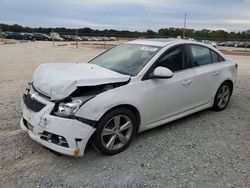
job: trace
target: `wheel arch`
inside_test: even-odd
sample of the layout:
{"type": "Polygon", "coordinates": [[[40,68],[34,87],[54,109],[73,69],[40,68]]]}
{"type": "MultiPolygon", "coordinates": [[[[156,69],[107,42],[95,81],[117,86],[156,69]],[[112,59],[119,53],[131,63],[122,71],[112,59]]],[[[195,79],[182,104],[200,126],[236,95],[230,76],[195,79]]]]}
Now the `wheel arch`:
{"type": "Polygon", "coordinates": [[[222,83],[226,83],[226,82],[230,84],[232,90],[234,85],[233,82],[234,81],[227,79],[229,80],[226,80],[222,83]]]}
{"type": "Polygon", "coordinates": [[[234,86],[234,84],[232,80],[228,79],[227,79],[221,83],[217,89],[217,91],[222,84],[227,83],[229,84],[231,88],[230,87],[231,91],[231,95],[232,94],[234,86]]]}
{"type": "Polygon", "coordinates": [[[221,83],[217,85],[216,90],[213,91],[213,95],[211,96],[213,96],[212,100],[214,101],[215,98],[219,88],[220,88],[222,84],[227,83],[231,86],[231,95],[233,93],[234,83],[231,79],[227,78],[229,79],[224,79],[221,83]]]}
{"type": "Polygon", "coordinates": [[[98,121],[100,121],[101,118],[105,115],[111,111],[115,109],[121,108],[125,108],[129,110],[135,115],[137,122],[138,126],[137,127],[137,131],[135,132],[138,132],[141,122],[141,116],[139,110],[134,106],[130,104],[121,104],[116,106],[115,106],[106,111],[101,117],[98,121]]]}
{"type": "Polygon", "coordinates": [[[229,78],[226,78],[228,79],[224,79],[221,83],[220,81],[219,83],[214,90],[213,93],[211,97],[211,101],[215,102],[214,101],[214,100],[218,91],[218,90],[221,86],[222,84],[227,83],[231,86],[231,94],[232,94],[234,86],[234,82],[229,78]]]}
{"type": "Polygon", "coordinates": [[[233,91],[233,88],[234,84],[232,80],[228,79],[227,79],[223,81],[218,87],[214,96],[213,104],[212,109],[215,111],[220,111],[225,109],[229,101],[233,91]],[[229,98],[227,102],[224,107],[220,107],[218,104],[217,97],[219,90],[223,85],[227,85],[231,88],[228,89],[230,89],[230,93],[229,98]]]}

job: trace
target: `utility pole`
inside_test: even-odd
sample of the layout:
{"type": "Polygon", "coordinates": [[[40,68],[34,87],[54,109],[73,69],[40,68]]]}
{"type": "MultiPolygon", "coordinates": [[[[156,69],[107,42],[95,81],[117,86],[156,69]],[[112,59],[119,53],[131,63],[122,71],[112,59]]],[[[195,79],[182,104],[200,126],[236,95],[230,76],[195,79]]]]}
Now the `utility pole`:
{"type": "Polygon", "coordinates": [[[78,36],[78,31],[76,29],[76,38],[75,36],[76,42],[76,48],[78,48],[78,38],[77,40],[78,36]]]}
{"type": "Polygon", "coordinates": [[[3,34],[1,26],[0,28],[0,36],[2,43],[3,44],[4,44],[3,39],[3,34]]]}
{"type": "Polygon", "coordinates": [[[54,48],[54,33],[52,29],[52,36],[53,46],[54,48]]]}
{"type": "Polygon", "coordinates": [[[185,39],[186,35],[185,37],[186,33],[186,20],[187,14],[185,12],[184,22],[183,35],[183,39],[185,39]]]}
{"type": "MultiPolygon", "coordinates": [[[[245,53],[247,51],[246,47],[247,49],[247,43],[245,43],[244,47],[245,45],[245,53]]],[[[248,34],[246,30],[245,32],[245,37],[247,40],[247,34],[248,34]]]]}

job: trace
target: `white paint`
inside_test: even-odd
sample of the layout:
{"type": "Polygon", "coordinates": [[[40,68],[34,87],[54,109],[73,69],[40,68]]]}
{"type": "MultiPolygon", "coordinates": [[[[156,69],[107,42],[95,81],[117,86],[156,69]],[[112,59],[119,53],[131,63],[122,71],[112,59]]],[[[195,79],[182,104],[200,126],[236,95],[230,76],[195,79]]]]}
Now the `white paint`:
{"type": "Polygon", "coordinates": [[[123,82],[130,80],[130,76],[124,75],[101,67],[93,64],[82,63],[78,64],[67,63],[61,64],[55,63],[57,64],[41,64],[36,70],[33,76],[33,83],[36,88],[40,91],[46,95],[51,97],[52,100],[58,100],[66,97],[74,91],[77,87],[82,86],[94,86],[108,83],[123,82]]]}
{"type": "MultiPolygon", "coordinates": [[[[223,54],[213,47],[207,47],[216,51],[226,59],[226,61],[179,71],[175,72],[172,76],[172,71],[164,69],[157,68],[154,73],[171,77],[167,79],[150,79],[142,80],[144,75],[158,58],[169,48],[179,44],[202,44],[190,41],[176,40],[161,40],[149,42],[151,40],[136,40],[129,43],[163,47],[136,76],[131,78],[128,84],[109,90],[99,94],[81,106],[75,115],[84,118],[97,121],[109,110],[120,105],[130,105],[136,108],[140,115],[141,122],[139,126],[139,132],[147,130],[177,119],[198,111],[211,107],[217,90],[222,83],[226,80],[230,80],[235,83],[237,73],[233,62],[226,58],[223,54]]],[[[79,147],[80,151],[80,155],[83,155],[85,146],[95,129],[92,127],[79,121],[65,118],[59,118],[50,114],[53,109],[55,104],[45,99],[38,95],[34,95],[34,99],[47,105],[38,113],[30,112],[22,102],[22,107],[23,117],[34,126],[34,131],[29,133],[31,138],[48,147],[61,153],[73,156],[73,152],[76,147],[75,138],[83,138],[79,147]],[[61,147],[44,141],[39,138],[39,134],[45,130],[65,137],[69,143],[70,148],[61,147]]],[[[35,86],[45,93],[50,94],[55,100],[66,96],[75,90],[77,86],[93,86],[101,84],[128,81],[130,77],[90,64],[46,64],[40,66],[34,73],[33,81],[35,86]]],[[[23,125],[21,119],[21,128],[27,130],[23,125]]],[[[32,89],[30,93],[35,93],[32,89]]]]}

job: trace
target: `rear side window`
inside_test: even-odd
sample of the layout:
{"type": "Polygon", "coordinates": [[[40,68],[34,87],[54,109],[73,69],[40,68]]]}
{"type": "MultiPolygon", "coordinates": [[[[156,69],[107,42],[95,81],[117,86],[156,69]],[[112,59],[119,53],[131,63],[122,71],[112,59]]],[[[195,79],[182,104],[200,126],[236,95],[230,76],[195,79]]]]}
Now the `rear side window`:
{"type": "Polygon", "coordinates": [[[212,50],[211,49],[211,54],[213,62],[214,63],[225,61],[223,57],[222,57],[217,53],[212,50]]]}
{"type": "Polygon", "coordinates": [[[210,49],[207,48],[202,46],[196,45],[191,45],[191,50],[193,57],[194,66],[200,66],[209,64],[213,63],[212,60],[210,52],[210,49]]]}

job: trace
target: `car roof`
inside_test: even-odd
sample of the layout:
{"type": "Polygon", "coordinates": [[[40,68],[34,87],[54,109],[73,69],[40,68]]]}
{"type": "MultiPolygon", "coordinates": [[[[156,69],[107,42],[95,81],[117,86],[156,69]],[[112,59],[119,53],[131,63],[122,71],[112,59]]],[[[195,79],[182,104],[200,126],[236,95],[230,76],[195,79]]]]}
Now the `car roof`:
{"type": "Polygon", "coordinates": [[[155,39],[138,39],[131,41],[127,42],[127,44],[138,44],[145,45],[154,46],[163,47],[172,43],[177,42],[184,42],[185,40],[173,38],[159,38],[155,39]]]}
{"type": "Polygon", "coordinates": [[[136,44],[152,46],[160,47],[164,47],[171,44],[171,45],[186,44],[194,44],[206,47],[211,49],[215,51],[225,58],[224,54],[217,49],[213,47],[214,46],[208,44],[204,44],[204,43],[191,40],[187,40],[174,38],[158,38],[156,39],[138,39],[131,41],[125,43],[128,44],[136,44]]]}
{"type": "Polygon", "coordinates": [[[151,46],[164,47],[171,44],[197,44],[208,47],[210,47],[205,44],[200,42],[189,40],[180,39],[174,38],[159,38],[155,39],[138,39],[131,41],[127,42],[127,44],[136,44],[147,45],[151,46]]]}

